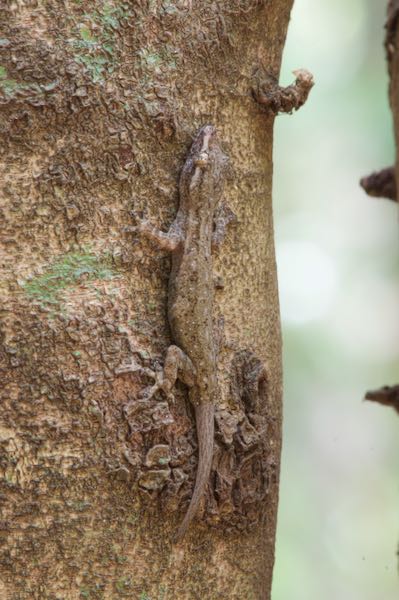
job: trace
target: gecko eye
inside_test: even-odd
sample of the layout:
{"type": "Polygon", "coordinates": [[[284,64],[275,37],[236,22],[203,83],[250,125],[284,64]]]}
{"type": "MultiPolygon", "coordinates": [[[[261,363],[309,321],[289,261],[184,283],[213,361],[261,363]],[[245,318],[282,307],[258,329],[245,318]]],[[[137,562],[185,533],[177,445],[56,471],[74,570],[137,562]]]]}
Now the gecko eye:
{"type": "Polygon", "coordinates": [[[199,154],[195,160],[195,165],[199,167],[206,167],[208,163],[209,159],[209,157],[208,152],[204,151],[200,153],[199,154]]]}

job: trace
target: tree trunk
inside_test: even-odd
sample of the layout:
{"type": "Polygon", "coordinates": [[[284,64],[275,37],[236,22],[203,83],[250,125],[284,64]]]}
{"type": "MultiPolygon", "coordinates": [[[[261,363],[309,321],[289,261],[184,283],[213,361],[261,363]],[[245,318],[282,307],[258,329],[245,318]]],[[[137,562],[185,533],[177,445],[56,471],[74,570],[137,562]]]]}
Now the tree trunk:
{"type": "MultiPolygon", "coordinates": [[[[399,0],[389,0],[387,8],[387,20],[385,26],[386,31],[385,46],[389,78],[389,100],[393,118],[393,125],[396,148],[395,164],[389,167],[363,178],[360,183],[369,195],[386,198],[398,202],[399,160],[399,0]]],[[[384,385],[379,388],[367,392],[365,398],[383,405],[392,407],[399,413],[399,385],[384,385]]]]}
{"type": "Polygon", "coordinates": [[[281,432],[281,348],[271,201],[273,116],[255,102],[252,91],[254,73],[278,76],[292,0],[246,0],[160,1],[5,0],[0,9],[0,103],[2,206],[2,271],[0,464],[1,488],[0,597],[5,600],[117,599],[269,599],[274,553],[281,432]],[[194,417],[185,386],[178,383],[173,405],[161,391],[149,401],[140,395],[164,360],[171,337],[166,314],[170,257],[150,243],[126,230],[133,224],[130,211],[141,213],[165,232],[179,207],[179,175],[196,131],[207,123],[214,125],[231,166],[223,197],[237,217],[213,262],[218,279],[214,305],[214,322],[224,323],[218,360],[219,397],[216,401],[214,458],[207,492],[197,517],[180,543],[173,541],[193,491],[198,457],[194,417]]]}
{"type": "MultiPolygon", "coordinates": [[[[388,65],[390,79],[389,94],[390,105],[392,110],[394,126],[394,132],[397,151],[396,156],[396,160],[394,168],[394,179],[397,183],[399,176],[399,84],[399,29],[398,25],[399,15],[399,0],[390,0],[388,7],[388,11],[386,27],[386,38],[385,43],[388,65]]],[[[397,201],[397,189],[395,184],[395,193],[393,199],[397,201]]]]}

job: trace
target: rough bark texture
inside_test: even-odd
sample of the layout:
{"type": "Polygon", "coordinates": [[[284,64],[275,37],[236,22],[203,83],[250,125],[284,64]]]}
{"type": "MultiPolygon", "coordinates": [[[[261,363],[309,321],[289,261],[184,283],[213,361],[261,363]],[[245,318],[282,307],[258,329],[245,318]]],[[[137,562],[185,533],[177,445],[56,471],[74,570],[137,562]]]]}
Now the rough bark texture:
{"type": "MultiPolygon", "coordinates": [[[[396,157],[394,166],[381,170],[361,179],[360,184],[369,195],[374,196],[388,198],[394,201],[398,202],[399,161],[399,0],[389,0],[387,11],[385,46],[389,77],[389,100],[393,117],[394,133],[396,145],[396,157]]],[[[377,402],[383,405],[393,407],[399,413],[399,385],[384,386],[380,388],[366,392],[365,399],[377,402]]]]}
{"type": "Polygon", "coordinates": [[[269,599],[273,563],[281,432],[281,348],[271,203],[273,115],[262,112],[251,94],[253,74],[263,68],[277,80],[292,0],[113,1],[47,0],[4,0],[0,8],[0,157],[2,240],[1,314],[0,521],[0,597],[5,600],[134,599],[269,599]],[[214,123],[232,166],[224,197],[238,217],[215,261],[215,273],[221,277],[217,286],[215,320],[225,322],[218,367],[221,395],[217,402],[215,452],[209,489],[199,517],[180,546],[172,542],[192,494],[197,462],[195,425],[184,385],[178,391],[179,402],[171,407],[161,393],[151,401],[140,400],[139,391],[149,383],[146,373],[161,364],[170,339],[166,316],[169,257],[123,230],[131,224],[130,210],[141,211],[158,226],[166,229],[176,213],[178,176],[195,130],[206,123],[214,123]]]}
{"type": "Polygon", "coordinates": [[[390,81],[389,90],[389,96],[390,104],[393,116],[394,126],[394,130],[397,152],[396,152],[395,175],[395,182],[399,181],[399,90],[399,29],[398,25],[399,21],[399,0],[391,0],[388,5],[388,10],[386,26],[386,38],[385,43],[390,81]]]}

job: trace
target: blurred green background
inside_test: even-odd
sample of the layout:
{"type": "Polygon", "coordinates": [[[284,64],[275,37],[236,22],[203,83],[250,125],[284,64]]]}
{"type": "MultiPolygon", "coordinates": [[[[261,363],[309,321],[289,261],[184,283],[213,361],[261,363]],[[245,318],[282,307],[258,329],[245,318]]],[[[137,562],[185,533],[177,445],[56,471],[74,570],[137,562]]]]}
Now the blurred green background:
{"type": "Polygon", "coordinates": [[[395,202],[367,197],[358,185],[359,177],[394,163],[393,135],[387,95],[387,76],[383,45],[386,2],[374,0],[295,0],[283,64],[281,85],[293,82],[292,69],[306,67],[314,74],[316,82],[307,104],[296,114],[278,116],[275,128],[275,153],[274,208],[284,347],[285,391],[283,456],[273,600],[391,600],[399,598],[399,578],[396,552],[399,540],[399,417],[392,409],[361,401],[366,390],[399,381],[399,211],[395,202]]]}

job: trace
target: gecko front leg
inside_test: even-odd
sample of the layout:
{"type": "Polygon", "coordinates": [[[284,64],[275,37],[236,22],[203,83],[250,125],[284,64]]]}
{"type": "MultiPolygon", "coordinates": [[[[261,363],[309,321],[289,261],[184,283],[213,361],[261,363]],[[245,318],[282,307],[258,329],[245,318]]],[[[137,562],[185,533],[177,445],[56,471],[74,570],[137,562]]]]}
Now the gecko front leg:
{"type": "Polygon", "coordinates": [[[140,219],[133,211],[132,214],[138,223],[136,226],[129,228],[129,232],[139,233],[148,239],[156,243],[160,248],[170,252],[176,251],[182,240],[182,236],[174,222],[167,233],[161,231],[155,227],[146,219],[140,219]]]}

